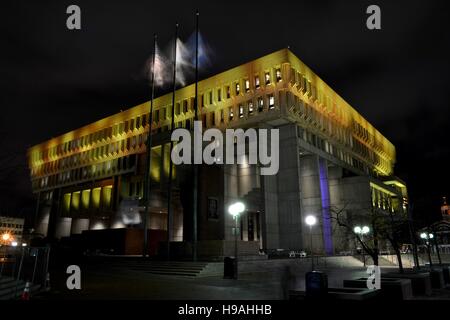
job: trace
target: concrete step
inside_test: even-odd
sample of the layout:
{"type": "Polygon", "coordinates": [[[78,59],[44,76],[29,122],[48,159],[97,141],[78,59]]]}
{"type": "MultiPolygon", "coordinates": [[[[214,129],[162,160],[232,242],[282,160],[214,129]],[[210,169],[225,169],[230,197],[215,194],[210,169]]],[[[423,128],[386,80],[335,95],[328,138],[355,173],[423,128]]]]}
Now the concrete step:
{"type": "Polygon", "coordinates": [[[165,275],[185,276],[194,277],[199,274],[207,267],[208,263],[203,262],[199,262],[159,261],[151,261],[147,262],[143,261],[139,263],[134,262],[130,263],[123,262],[110,265],[113,268],[119,268],[148,273],[152,274],[165,275]]]}

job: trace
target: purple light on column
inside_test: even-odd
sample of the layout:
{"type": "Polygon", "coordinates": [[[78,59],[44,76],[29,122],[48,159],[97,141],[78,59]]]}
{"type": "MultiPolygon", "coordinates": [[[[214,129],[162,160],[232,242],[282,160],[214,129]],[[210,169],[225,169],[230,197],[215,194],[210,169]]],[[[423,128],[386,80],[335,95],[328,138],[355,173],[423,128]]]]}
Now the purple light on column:
{"type": "Polygon", "coordinates": [[[323,159],[319,159],[319,174],[321,197],[322,211],[323,227],[324,245],[325,251],[327,255],[333,255],[333,246],[332,233],[331,220],[329,208],[330,208],[330,203],[328,185],[328,181],[326,163],[323,159]]]}

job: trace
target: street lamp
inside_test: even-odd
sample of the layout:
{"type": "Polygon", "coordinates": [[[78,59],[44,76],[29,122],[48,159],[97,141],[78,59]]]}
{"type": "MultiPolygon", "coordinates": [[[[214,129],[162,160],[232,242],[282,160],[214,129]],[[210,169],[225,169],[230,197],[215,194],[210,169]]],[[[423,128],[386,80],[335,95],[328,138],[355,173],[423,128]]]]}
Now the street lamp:
{"type": "Polygon", "coordinates": [[[237,279],[237,273],[238,267],[237,269],[238,257],[238,240],[237,236],[238,232],[237,233],[238,227],[238,223],[239,215],[243,212],[245,211],[245,205],[241,202],[237,202],[232,204],[231,204],[228,209],[229,212],[232,216],[235,221],[235,227],[234,231],[235,241],[235,271],[234,278],[237,279]]]}
{"type": "Polygon", "coordinates": [[[6,233],[2,234],[2,240],[4,241],[8,241],[10,238],[10,234],[9,233],[6,233]]]}
{"type": "Polygon", "coordinates": [[[316,224],[317,222],[317,218],[313,215],[308,215],[305,219],[305,223],[309,226],[310,236],[310,241],[311,259],[311,264],[312,270],[310,271],[314,271],[314,267],[313,252],[313,243],[312,230],[312,226],[316,224]]]}
{"type": "MultiPolygon", "coordinates": [[[[355,232],[353,233],[360,235],[361,239],[361,242],[363,242],[364,235],[370,232],[370,228],[367,226],[355,226],[353,231],[355,232]]],[[[362,248],[363,262],[365,267],[366,264],[365,257],[365,255],[364,248],[362,248]]]]}
{"type": "Polygon", "coordinates": [[[428,233],[424,232],[420,234],[420,238],[422,238],[425,242],[425,243],[427,250],[430,265],[430,269],[432,266],[431,247],[429,240],[434,238],[434,236],[432,233],[428,233]]]}

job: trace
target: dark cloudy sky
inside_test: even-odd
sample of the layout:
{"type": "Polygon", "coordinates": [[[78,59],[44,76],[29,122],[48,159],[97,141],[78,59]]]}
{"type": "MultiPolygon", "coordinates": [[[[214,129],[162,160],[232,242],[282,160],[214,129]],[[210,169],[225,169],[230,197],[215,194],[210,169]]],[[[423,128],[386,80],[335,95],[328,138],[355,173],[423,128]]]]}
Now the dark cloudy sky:
{"type": "Polygon", "coordinates": [[[0,210],[11,211],[12,203],[19,204],[19,209],[30,205],[26,200],[31,195],[25,161],[25,151],[27,147],[144,101],[148,98],[148,86],[142,69],[152,50],[152,34],[157,33],[163,48],[170,42],[176,20],[180,23],[181,38],[185,39],[193,32],[195,8],[200,9],[202,34],[213,50],[211,68],[201,73],[202,78],[287,46],[396,145],[398,156],[396,173],[408,183],[412,201],[449,195],[449,146],[448,141],[450,52],[448,44],[450,38],[449,11],[444,7],[445,1],[297,1],[125,1],[33,1],[7,0],[0,3],[0,29],[2,45],[0,52],[1,142],[0,171],[0,210]],[[367,15],[365,11],[369,4],[378,4],[382,11],[382,31],[369,31],[365,25],[367,15]],[[66,27],[66,8],[71,4],[80,5],[82,12],[82,31],[69,31],[66,27]]]}

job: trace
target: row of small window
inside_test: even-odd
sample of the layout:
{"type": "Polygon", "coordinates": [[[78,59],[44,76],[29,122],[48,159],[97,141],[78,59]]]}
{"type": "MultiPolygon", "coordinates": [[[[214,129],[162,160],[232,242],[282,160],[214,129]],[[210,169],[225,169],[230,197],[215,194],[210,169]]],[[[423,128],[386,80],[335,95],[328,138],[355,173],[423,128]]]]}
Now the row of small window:
{"type": "Polygon", "coordinates": [[[355,121],[353,123],[353,132],[359,137],[368,142],[371,142],[375,140],[373,135],[370,134],[367,129],[365,129],[362,125],[355,121]]]}
{"type": "Polygon", "coordinates": [[[0,230],[0,234],[4,234],[2,233],[7,232],[8,234],[15,235],[22,235],[22,231],[20,230],[11,230],[5,229],[7,230],[0,230]]]}
{"type": "Polygon", "coordinates": [[[299,138],[300,138],[311,145],[329,154],[351,166],[360,170],[364,172],[368,173],[368,167],[361,161],[353,157],[348,153],[335,146],[326,140],[300,127],[298,127],[297,133],[299,138]]]}
{"type": "MultiPolygon", "coordinates": [[[[140,149],[146,143],[147,135],[146,133],[134,136],[125,139],[95,148],[57,160],[45,163],[37,168],[32,168],[32,175],[36,175],[49,174],[56,171],[66,169],[81,164],[85,164],[98,159],[111,155],[117,154],[126,150],[129,151],[136,148],[140,149]]],[[[252,100],[238,106],[238,117],[242,118],[247,115],[251,116],[256,112],[264,112],[266,102],[269,110],[275,109],[275,98],[273,94],[270,94],[266,97],[260,97],[256,98],[256,108],[254,105],[254,101],[252,100]]],[[[222,109],[219,111],[221,124],[225,121],[226,116],[230,122],[235,118],[235,112],[234,107],[229,107],[227,116],[225,114],[226,110],[222,109]]],[[[207,115],[203,113],[202,118],[204,127],[217,125],[215,112],[210,112],[210,120],[207,124],[207,115]]],[[[189,119],[184,122],[177,122],[176,127],[184,127],[187,129],[192,129],[192,119],[189,119]]],[[[155,132],[163,132],[169,130],[169,126],[164,126],[155,129],[155,132]]]]}
{"type": "Polygon", "coordinates": [[[19,229],[23,228],[23,225],[21,224],[5,223],[0,223],[0,228],[15,228],[19,229]]]}
{"type": "MultiPolygon", "coordinates": [[[[51,148],[47,150],[33,154],[33,161],[41,160],[56,156],[105,140],[114,136],[145,127],[150,119],[149,113],[120,123],[79,138],[51,148]]],[[[186,113],[193,110],[194,103],[194,99],[191,97],[190,109],[188,105],[188,98],[175,104],[175,114],[180,116],[181,112],[186,113]]],[[[171,106],[167,106],[155,110],[153,116],[153,122],[157,123],[161,120],[165,120],[169,118],[169,113],[171,110],[171,106]]],[[[225,96],[222,95],[222,88],[217,89],[217,102],[221,102],[224,98],[228,99],[232,96],[230,86],[224,86],[225,96]]],[[[208,103],[213,104],[213,92],[212,90],[205,94],[200,95],[200,106],[204,108],[206,97],[208,97],[208,103]]],[[[264,73],[265,86],[271,84],[271,73],[268,71],[264,73]]],[[[240,82],[239,81],[234,84],[234,94],[238,96],[241,92],[240,82]]],[[[275,69],[275,79],[278,83],[282,80],[281,69],[275,69]]],[[[254,88],[258,89],[261,87],[259,74],[254,77],[254,88]]],[[[244,79],[244,88],[245,92],[250,92],[250,79],[244,79]]]]}
{"type": "Polygon", "coordinates": [[[70,170],[38,179],[33,181],[33,188],[45,188],[82,180],[93,178],[98,178],[103,176],[131,170],[135,168],[136,160],[136,154],[118,158],[93,165],[86,166],[70,170]]]}
{"type": "Polygon", "coordinates": [[[79,153],[57,160],[45,163],[37,168],[33,168],[31,173],[34,175],[50,174],[50,173],[80,165],[81,164],[86,164],[101,158],[118,154],[121,152],[128,151],[141,148],[146,144],[147,134],[139,134],[141,135],[134,136],[115,142],[86,151],[79,153]]]}
{"type": "MultiPolygon", "coordinates": [[[[311,106],[296,95],[293,95],[293,105],[295,110],[299,115],[312,124],[316,126],[323,131],[327,131],[330,136],[332,136],[341,143],[347,146],[352,147],[352,137],[350,131],[342,127],[334,118],[328,117],[311,106]]],[[[291,93],[287,92],[289,102],[291,99],[291,93]]]]}
{"type": "MultiPolygon", "coordinates": [[[[233,88],[228,85],[223,87],[208,91],[207,93],[200,95],[200,106],[203,107],[207,105],[211,105],[217,102],[221,102],[226,99],[229,99],[233,96],[238,96],[243,93],[249,93],[253,86],[253,89],[257,90],[261,88],[261,84],[260,75],[255,75],[253,79],[253,85],[251,85],[251,80],[247,78],[243,79],[244,91],[241,90],[241,81],[237,81],[233,84],[233,88]]],[[[264,83],[266,86],[272,83],[270,70],[264,73],[264,83]]],[[[275,71],[275,80],[277,83],[282,81],[282,74],[281,69],[277,68],[275,71]]]]}
{"type": "Polygon", "coordinates": [[[372,187],[372,203],[373,207],[376,207],[385,210],[390,210],[394,211],[394,207],[392,201],[392,197],[384,192],[382,192],[382,191],[372,187]]]}

